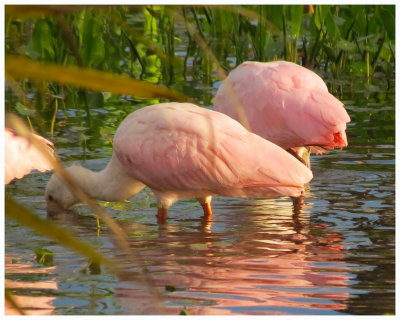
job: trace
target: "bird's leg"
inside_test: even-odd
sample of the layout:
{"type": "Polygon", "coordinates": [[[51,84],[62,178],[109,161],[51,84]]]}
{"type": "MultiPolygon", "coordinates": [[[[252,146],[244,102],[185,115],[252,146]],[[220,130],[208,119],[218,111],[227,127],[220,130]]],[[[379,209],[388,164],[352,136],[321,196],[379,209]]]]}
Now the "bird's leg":
{"type": "Polygon", "coordinates": [[[310,169],[311,168],[310,159],[310,154],[311,152],[309,147],[297,147],[293,148],[290,148],[286,150],[291,154],[306,166],[310,169]]]}
{"type": "Polygon", "coordinates": [[[198,198],[198,200],[202,206],[203,208],[204,214],[204,218],[208,221],[210,221],[212,218],[212,214],[211,201],[212,197],[210,196],[203,198],[198,198]]]}
{"type": "Polygon", "coordinates": [[[157,220],[158,224],[165,224],[166,222],[168,209],[161,207],[158,208],[157,216],[157,220]]]}
{"type": "Polygon", "coordinates": [[[299,217],[302,213],[302,212],[304,205],[304,196],[302,195],[299,197],[292,197],[293,207],[293,216],[292,214],[294,224],[294,228],[297,233],[301,233],[301,231],[303,227],[301,222],[300,221],[299,217]]]}
{"type": "Polygon", "coordinates": [[[299,214],[301,213],[304,206],[304,196],[302,195],[299,197],[292,197],[293,205],[293,212],[299,214]]]}
{"type": "Polygon", "coordinates": [[[204,214],[205,217],[209,219],[213,218],[212,217],[212,212],[211,203],[207,202],[201,204],[203,208],[204,214]]]}

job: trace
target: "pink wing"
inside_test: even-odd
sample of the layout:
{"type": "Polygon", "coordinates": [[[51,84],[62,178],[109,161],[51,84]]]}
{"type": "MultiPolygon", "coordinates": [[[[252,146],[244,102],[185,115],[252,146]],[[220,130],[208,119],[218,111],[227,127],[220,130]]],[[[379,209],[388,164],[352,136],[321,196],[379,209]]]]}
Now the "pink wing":
{"type": "MultiPolygon", "coordinates": [[[[7,184],[15,178],[20,178],[34,170],[44,171],[53,169],[51,165],[42,153],[25,138],[17,135],[11,130],[5,127],[5,184],[7,184]]],[[[32,134],[32,137],[42,143],[43,145],[50,154],[54,153],[52,147],[53,143],[38,135],[32,134]]]]}
{"type": "Polygon", "coordinates": [[[153,189],[161,191],[208,191],[212,194],[238,197],[287,195],[299,196],[304,184],[311,180],[312,172],[281,148],[244,129],[239,123],[223,114],[186,103],[170,103],[146,107],[131,114],[122,122],[114,138],[114,150],[122,163],[131,171],[134,176],[153,189]]]}
{"type": "Polygon", "coordinates": [[[282,61],[269,63],[245,62],[230,73],[227,79],[222,84],[217,93],[215,100],[215,109],[237,119],[232,96],[236,95],[244,109],[252,131],[286,149],[301,146],[321,146],[330,148],[347,146],[346,124],[350,119],[341,102],[329,93],[324,81],[312,71],[292,63],[282,61]],[[226,83],[228,80],[231,86],[226,83]]]}

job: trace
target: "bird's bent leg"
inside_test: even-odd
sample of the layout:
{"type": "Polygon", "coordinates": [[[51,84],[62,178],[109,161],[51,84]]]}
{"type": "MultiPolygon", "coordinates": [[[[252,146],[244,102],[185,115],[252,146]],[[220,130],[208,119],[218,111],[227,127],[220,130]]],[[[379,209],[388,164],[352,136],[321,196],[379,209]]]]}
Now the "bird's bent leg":
{"type": "Polygon", "coordinates": [[[210,219],[211,221],[212,215],[211,201],[212,197],[210,196],[203,198],[198,198],[198,200],[202,206],[203,208],[204,214],[204,218],[209,221],[210,219]]]}
{"type": "Polygon", "coordinates": [[[310,155],[311,151],[309,147],[294,147],[296,148],[291,148],[286,150],[291,154],[306,166],[309,168],[311,167],[310,160],[310,155]]]}
{"type": "Polygon", "coordinates": [[[157,216],[157,220],[158,224],[165,224],[166,222],[168,209],[164,208],[160,207],[162,208],[159,207],[158,209],[157,216]]]}

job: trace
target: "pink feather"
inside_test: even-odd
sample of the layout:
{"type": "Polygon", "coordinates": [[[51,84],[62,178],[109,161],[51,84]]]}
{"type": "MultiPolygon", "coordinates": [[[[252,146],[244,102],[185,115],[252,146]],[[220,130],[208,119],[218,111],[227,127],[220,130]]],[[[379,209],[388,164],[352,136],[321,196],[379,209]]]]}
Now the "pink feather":
{"type": "MultiPolygon", "coordinates": [[[[25,175],[36,169],[42,172],[53,169],[51,165],[44,155],[27,139],[21,136],[16,135],[12,130],[5,128],[5,184],[10,183],[15,178],[21,178],[25,175]]],[[[53,148],[52,150],[53,143],[40,136],[31,133],[31,137],[42,143],[46,150],[51,154],[53,154],[53,148]]]]}
{"type": "Polygon", "coordinates": [[[199,194],[219,194],[224,196],[245,197],[266,197],[279,195],[300,196],[304,185],[312,179],[312,172],[280,147],[248,131],[236,121],[223,114],[187,103],[167,103],[147,107],[131,113],[121,124],[114,137],[114,150],[118,158],[132,175],[154,190],[161,192],[186,193],[192,196],[199,194]]]}
{"type": "Polygon", "coordinates": [[[252,131],[286,149],[303,146],[315,146],[327,148],[342,147],[347,146],[346,123],[351,120],[341,102],[329,93],[325,83],[317,74],[305,68],[293,63],[282,61],[265,63],[255,62],[246,62],[233,70],[219,88],[214,102],[215,110],[222,112],[239,121],[234,105],[236,96],[244,110],[252,131]]]}

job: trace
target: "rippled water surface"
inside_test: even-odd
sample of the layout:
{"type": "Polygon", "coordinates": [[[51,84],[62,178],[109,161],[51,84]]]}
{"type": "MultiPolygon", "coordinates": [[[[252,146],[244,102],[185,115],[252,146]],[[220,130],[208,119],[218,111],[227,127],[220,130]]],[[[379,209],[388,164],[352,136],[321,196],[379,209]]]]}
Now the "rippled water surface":
{"type": "MultiPolygon", "coordinates": [[[[117,276],[103,267],[89,266],[88,261],[54,242],[42,237],[10,220],[5,220],[6,284],[27,312],[33,314],[178,314],[184,309],[190,314],[309,314],[328,315],[351,314],[393,314],[395,306],[395,238],[394,91],[385,84],[376,84],[373,91],[365,85],[365,80],[344,79],[330,85],[332,89],[343,88],[335,93],[345,103],[352,120],[348,130],[350,147],[312,158],[314,178],[310,184],[302,211],[294,213],[291,200],[286,197],[271,199],[236,199],[217,197],[213,200],[214,214],[212,223],[201,220],[202,210],[196,201],[181,200],[170,209],[167,225],[158,225],[155,218],[156,200],[148,188],[130,201],[122,203],[103,203],[109,213],[128,233],[132,256],[122,255],[104,224],[98,236],[96,220],[85,205],[77,206],[72,213],[58,216],[56,221],[112,258],[125,271],[117,276]],[[35,252],[39,247],[54,252],[54,263],[48,267],[37,261],[35,252]],[[143,266],[147,267],[147,277],[143,273],[143,266]],[[148,284],[142,281],[149,277],[148,284]]],[[[102,109],[92,110],[90,123],[81,120],[85,112],[78,109],[67,110],[70,126],[59,130],[55,139],[58,153],[67,164],[78,159],[93,170],[104,168],[111,154],[111,148],[107,140],[91,129],[96,121],[115,130],[120,120],[133,108],[125,105],[119,109],[107,104],[102,109]],[[88,138],[82,143],[82,131],[88,138]]],[[[44,218],[46,214],[43,192],[51,173],[35,173],[6,187],[6,193],[44,218]]],[[[214,95],[219,82],[212,87],[200,89],[214,95]]]]}

